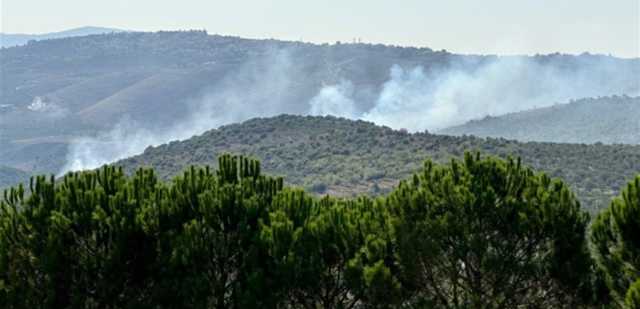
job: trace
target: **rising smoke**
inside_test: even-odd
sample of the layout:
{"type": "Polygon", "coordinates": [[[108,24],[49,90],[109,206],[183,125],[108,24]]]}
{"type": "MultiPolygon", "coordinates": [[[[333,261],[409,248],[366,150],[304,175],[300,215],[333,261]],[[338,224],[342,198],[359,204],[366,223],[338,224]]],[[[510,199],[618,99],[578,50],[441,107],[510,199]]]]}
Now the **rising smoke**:
{"type": "Polygon", "coordinates": [[[632,68],[620,68],[620,64],[608,57],[579,57],[569,70],[556,64],[537,61],[531,57],[496,57],[478,66],[470,66],[462,61],[451,63],[446,69],[428,69],[420,66],[412,67],[392,66],[387,81],[382,84],[379,91],[366,103],[357,95],[358,87],[344,76],[337,83],[315,87],[316,92],[306,97],[293,95],[291,90],[299,86],[302,81],[318,84],[322,82],[305,80],[308,75],[300,70],[299,60],[294,62],[288,50],[275,50],[260,58],[250,60],[211,88],[207,95],[190,100],[190,116],[163,130],[152,130],[135,121],[124,119],[110,131],[96,136],[77,139],[70,147],[67,162],[61,172],[92,168],[143,152],[146,147],[187,138],[219,126],[256,117],[266,117],[285,113],[292,114],[329,115],[353,119],[361,119],[398,129],[404,128],[410,131],[435,131],[489,115],[493,116],[565,102],[571,99],[622,94],[636,95],[640,93],[637,65],[632,68]]]}
{"type": "Polygon", "coordinates": [[[365,120],[395,128],[404,128],[410,131],[435,131],[487,116],[495,116],[535,108],[544,107],[578,98],[623,94],[638,95],[640,86],[636,83],[633,70],[612,70],[614,66],[601,60],[578,65],[577,69],[567,72],[555,66],[541,64],[529,58],[519,57],[507,57],[494,60],[472,71],[453,68],[443,71],[426,71],[421,67],[405,69],[394,65],[390,71],[390,77],[370,109],[355,111],[350,89],[341,85],[350,83],[343,81],[340,85],[324,87],[311,101],[311,111],[336,111],[336,101],[346,106],[333,115],[365,120]]]}
{"type": "Polygon", "coordinates": [[[291,76],[296,74],[296,68],[292,65],[290,56],[287,50],[275,50],[258,59],[251,59],[213,86],[201,97],[188,99],[186,105],[190,110],[187,117],[163,129],[152,128],[141,122],[125,117],[110,130],[96,136],[78,138],[71,142],[67,156],[66,163],[58,175],[71,171],[97,168],[104,164],[142,153],[147,147],[166,143],[170,141],[186,139],[210,129],[255,117],[266,117],[284,113],[292,108],[283,103],[288,101],[287,90],[294,86],[291,76]]]}
{"type": "Polygon", "coordinates": [[[339,84],[322,87],[317,95],[310,100],[310,107],[309,114],[316,116],[326,116],[330,115],[340,117],[352,119],[353,118],[357,118],[360,113],[356,108],[356,104],[353,98],[354,94],[354,88],[352,82],[342,79],[339,84]]]}

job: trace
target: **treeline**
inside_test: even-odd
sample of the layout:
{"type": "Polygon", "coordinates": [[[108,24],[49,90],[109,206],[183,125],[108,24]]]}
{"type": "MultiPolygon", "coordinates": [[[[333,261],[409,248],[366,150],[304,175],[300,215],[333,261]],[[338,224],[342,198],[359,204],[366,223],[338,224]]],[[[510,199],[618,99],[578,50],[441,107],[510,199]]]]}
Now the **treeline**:
{"type": "Polygon", "coordinates": [[[592,223],[567,185],[521,165],[519,160],[504,160],[469,154],[444,166],[427,161],[422,169],[385,197],[338,199],[327,196],[321,199],[296,188],[284,188],[282,179],[261,175],[259,162],[244,157],[220,156],[218,169],[191,167],[169,183],[160,182],[152,169],[140,169],[129,177],[119,168],[108,166],[96,171],[72,173],[59,180],[38,177],[31,182],[28,194],[22,186],[6,191],[0,205],[0,307],[5,308],[478,308],[526,308],[627,306],[636,309],[640,301],[640,176],[592,223]]]}

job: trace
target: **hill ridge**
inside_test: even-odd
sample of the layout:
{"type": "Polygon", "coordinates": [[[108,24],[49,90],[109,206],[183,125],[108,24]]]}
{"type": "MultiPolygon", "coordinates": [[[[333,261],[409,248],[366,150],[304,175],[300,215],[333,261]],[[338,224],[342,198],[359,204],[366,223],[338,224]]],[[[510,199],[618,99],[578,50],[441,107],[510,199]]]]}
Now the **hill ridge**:
{"type": "Polygon", "coordinates": [[[617,95],[604,97],[573,100],[567,103],[512,113],[470,121],[462,125],[451,127],[438,132],[443,134],[460,135],[466,134],[484,137],[501,137],[524,141],[554,142],[565,143],[640,144],[640,121],[637,117],[640,113],[640,96],[617,95]]]}
{"type": "Polygon", "coordinates": [[[628,145],[598,145],[522,142],[498,138],[481,138],[470,136],[457,137],[423,132],[407,133],[360,120],[356,121],[334,117],[280,115],[269,118],[254,118],[241,123],[223,126],[182,141],[176,141],[153,147],[148,147],[142,154],[114,163],[130,171],[139,166],[153,166],[162,178],[168,179],[190,165],[215,164],[217,156],[226,153],[249,155],[261,160],[265,170],[271,174],[285,176],[285,182],[307,188],[319,194],[331,194],[346,196],[363,193],[380,194],[387,192],[399,181],[417,170],[426,158],[443,163],[454,157],[461,157],[465,151],[479,151],[484,154],[502,157],[517,156],[523,158],[523,163],[552,176],[561,178],[570,184],[586,208],[593,210],[608,205],[608,201],[630,179],[640,171],[640,146],[628,145]]]}

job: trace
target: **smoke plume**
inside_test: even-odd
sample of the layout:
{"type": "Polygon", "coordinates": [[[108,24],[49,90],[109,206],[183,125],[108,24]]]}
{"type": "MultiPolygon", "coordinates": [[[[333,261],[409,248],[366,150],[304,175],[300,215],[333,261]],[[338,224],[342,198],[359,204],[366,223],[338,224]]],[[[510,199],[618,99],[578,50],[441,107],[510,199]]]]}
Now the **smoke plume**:
{"type": "Polygon", "coordinates": [[[325,116],[329,115],[346,118],[355,118],[359,115],[353,98],[352,100],[354,90],[351,81],[341,80],[340,84],[323,87],[316,96],[310,100],[310,107],[309,114],[316,116],[325,116]]]}
{"type": "Polygon", "coordinates": [[[345,76],[339,77],[337,83],[325,85],[322,81],[311,80],[307,72],[302,72],[304,58],[293,60],[288,50],[275,50],[266,55],[249,61],[214,85],[206,95],[188,100],[190,109],[189,116],[164,129],[152,129],[134,120],[124,119],[111,130],[100,135],[77,139],[70,146],[66,164],[61,173],[73,170],[89,169],[143,152],[146,147],[187,138],[219,126],[256,117],[266,117],[284,113],[291,114],[329,115],[354,119],[361,119],[398,129],[402,128],[412,131],[435,131],[489,115],[493,116],[561,103],[572,99],[620,94],[638,95],[640,91],[637,62],[631,67],[622,67],[610,57],[574,57],[570,66],[562,67],[564,62],[540,61],[533,57],[493,57],[479,65],[470,65],[462,60],[452,62],[444,68],[411,67],[395,65],[390,68],[388,79],[382,85],[373,85],[377,92],[370,96],[358,96],[359,87],[345,76]],[[315,90],[307,94],[294,90],[304,88],[303,84],[314,84],[315,90]]]}
{"type": "Polygon", "coordinates": [[[461,66],[452,65],[450,69],[439,71],[426,71],[423,67],[407,68],[393,66],[390,71],[390,76],[370,109],[366,110],[355,110],[351,95],[353,91],[341,84],[349,84],[348,80],[338,85],[324,87],[310,102],[312,111],[337,111],[331,114],[348,118],[361,119],[398,129],[404,128],[410,131],[437,130],[487,116],[495,116],[535,108],[544,107],[578,98],[623,94],[636,95],[640,93],[636,69],[614,71],[614,66],[604,60],[597,61],[585,60],[574,69],[569,71],[553,65],[545,65],[523,57],[497,58],[471,71],[461,66]],[[341,102],[342,109],[336,108],[336,102],[341,102]]]}
{"type": "Polygon", "coordinates": [[[186,139],[210,129],[255,117],[266,117],[284,113],[292,108],[283,103],[288,101],[287,90],[293,86],[291,77],[295,72],[289,53],[285,50],[275,50],[260,58],[252,59],[214,85],[201,97],[188,99],[186,105],[190,110],[187,117],[165,128],[159,128],[124,117],[110,130],[94,136],[77,138],[70,144],[65,165],[58,174],[61,175],[70,171],[96,168],[104,164],[142,153],[148,147],[162,144],[170,141],[186,139]]]}

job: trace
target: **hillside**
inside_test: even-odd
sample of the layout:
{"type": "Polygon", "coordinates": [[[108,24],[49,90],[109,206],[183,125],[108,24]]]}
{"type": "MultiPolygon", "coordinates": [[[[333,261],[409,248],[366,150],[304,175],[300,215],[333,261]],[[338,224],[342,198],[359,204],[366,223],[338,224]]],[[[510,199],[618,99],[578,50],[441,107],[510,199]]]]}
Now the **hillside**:
{"type": "Polygon", "coordinates": [[[33,40],[43,40],[56,39],[70,37],[83,36],[116,32],[122,32],[123,30],[111,28],[98,27],[86,26],[87,27],[82,27],[63,31],[39,34],[22,34],[4,33],[0,33],[0,48],[5,48],[24,45],[33,40]]]}
{"type": "Polygon", "coordinates": [[[30,174],[18,169],[13,168],[4,166],[0,166],[0,188],[4,188],[13,185],[17,183],[23,182],[29,179],[30,174]]]}
{"type": "Polygon", "coordinates": [[[382,45],[319,45],[271,40],[254,40],[214,35],[199,31],[146,33],[130,32],[65,38],[31,42],[27,45],[1,49],[0,100],[0,164],[29,169],[34,172],[57,173],[64,163],[67,147],[73,138],[96,135],[107,131],[124,118],[143,124],[148,129],[164,128],[185,120],[191,115],[193,107],[211,93],[226,93],[225,97],[243,101],[233,104],[260,104],[266,100],[278,100],[278,112],[303,113],[308,109],[307,103],[325,83],[332,83],[341,78],[348,78],[358,84],[373,87],[381,86],[392,65],[445,65],[452,55],[424,49],[387,47],[382,45]],[[266,84],[252,93],[245,90],[266,80],[280,84],[266,84]],[[291,75],[304,75],[306,79],[297,81],[283,80],[291,75]],[[44,156],[59,158],[53,161],[38,159],[44,156]]]}
{"type": "Polygon", "coordinates": [[[576,100],[566,104],[560,104],[548,107],[508,114],[496,117],[486,117],[480,120],[471,121],[463,125],[448,128],[439,132],[443,134],[460,135],[466,134],[484,137],[501,137],[525,141],[536,141],[566,143],[575,143],[640,144],[640,97],[614,96],[613,97],[591,98],[576,100]]]}
{"type": "MultiPolygon", "coordinates": [[[[39,173],[57,173],[65,166],[69,145],[76,140],[107,135],[125,121],[141,131],[159,133],[153,139],[155,144],[188,137],[225,124],[285,113],[303,115],[312,113],[310,102],[323,103],[314,113],[322,115],[335,114],[358,118],[369,111],[378,111],[382,116],[391,114],[382,105],[410,104],[406,108],[396,108],[396,119],[404,119],[403,112],[414,116],[410,130],[422,131],[430,112],[412,104],[430,103],[430,92],[439,85],[429,81],[448,80],[442,93],[465,91],[465,81],[458,83],[454,76],[465,76],[488,84],[481,88],[509,90],[504,84],[512,85],[511,77],[528,84],[531,72],[558,75],[565,82],[573,82],[572,76],[579,76],[576,87],[551,95],[546,87],[556,86],[557,82],[540,88],[525,85],[502,96],[515,102],[500,109],[511,110],[536,102],[548,105],[556,95],[564,98],[631,93],[640,91],[635,78],[640,70],[640,61],[588,54],[570,55],[557,54],[515,57],[506,57],[454,54],[425,47],[418,48],[359,43],[314,44],[288,41],[247,39],[209,34],[203,31],[124,32],[36,41],[25,45],[0,49],[0,164],[39,173]],[[514,72],[508,68],[518,68],[515,75],[504,78],[495,71],[514,72]]],[[[476,93],[470,92],[460,100],[482,107],[478,112],[484,114],[484,101],[476,100],[476,93]]],[[[376,123],[385,123],[399,130],[403,124],[391,125],[382,119],[376,123]]],[[[130,153],[139,153],[147,145],[143,145],[130,153]]]]}
{"type": "Polygon", "coordinates": [[[554,177],[560,177],[570,184],[587,209],[594,210],[607,205],[610,198],[630,179],[640,171],[640,146],[622,145],[598,145],[521,142],[489,138],[485,139],[469,136],[459,137],[421,133],[410,134],[362,121],[354,121],[333,117],[283,116],[255,119],[209,131],[190,139],[149,148],[142,154],[116,163],[130,171],[139,166],[153,166],[162,178],[168,179],[191,164],[215,164],[217,156],[226,152],[254,156],[262,161],[267,173],[285,176],[285,182],[307,188],[319,194],[346,196],[362,193],[377,194],[388,192],[399,181],[419,169],[424,159],[431,158],[438,162],[445,162],[454,157],[461,157],[465,151],[478,151],[503,157],[511,155],[522,157],[524,164],[545,172],[554,177]]]}

